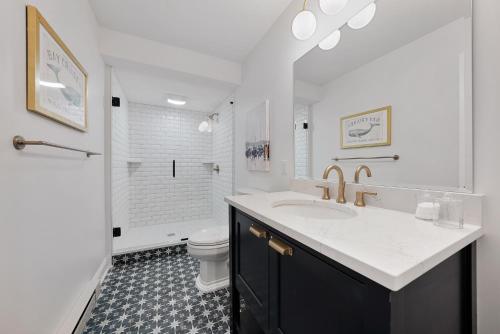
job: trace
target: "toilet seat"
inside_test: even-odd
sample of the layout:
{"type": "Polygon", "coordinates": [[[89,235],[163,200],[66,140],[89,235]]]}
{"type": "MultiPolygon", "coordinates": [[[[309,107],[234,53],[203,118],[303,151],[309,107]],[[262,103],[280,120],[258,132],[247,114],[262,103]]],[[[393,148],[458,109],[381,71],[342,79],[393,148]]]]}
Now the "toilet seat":
{"type": "Polygon", "coordinates": [[[229,242],[229,229],[227,225],[221,225],[200,230],[189,237],[188,244],[192,246],[198,247],[203,247],[214,248],[218,246],[223,247],[227,246],[229,242]]]}

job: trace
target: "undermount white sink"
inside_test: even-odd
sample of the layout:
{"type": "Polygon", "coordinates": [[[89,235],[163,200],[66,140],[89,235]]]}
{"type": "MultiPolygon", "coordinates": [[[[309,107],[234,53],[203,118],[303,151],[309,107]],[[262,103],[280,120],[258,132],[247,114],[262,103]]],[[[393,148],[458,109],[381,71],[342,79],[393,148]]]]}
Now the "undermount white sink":
{"type": "Polygon", "coordinates": [[[350,208],[334,202],[328,202],[316,200],[283,200],[272,203],[273,210],[276,210],[284,214],[292,215],[297,217],[326,220],[335,219],[347,219],[355,217],[357,215],[356,211],[350,208]]]}

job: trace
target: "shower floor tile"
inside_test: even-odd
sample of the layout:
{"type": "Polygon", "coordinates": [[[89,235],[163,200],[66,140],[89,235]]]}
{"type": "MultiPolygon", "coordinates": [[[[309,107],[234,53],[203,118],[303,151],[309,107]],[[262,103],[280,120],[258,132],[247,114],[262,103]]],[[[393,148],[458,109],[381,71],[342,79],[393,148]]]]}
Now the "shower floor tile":
{"type": "Polygon", "coordinates": [[[132,333],[137,334],[147,333],[154,334],[166,333],[179,334],[229,334],[229,308],[230,294],[227,288],[210,293],[200,293],[195,285],[195,279],[199,270],[199,262],[188,255],[186,245],[179,246],[121,255],[114,257],[114,265],[105,278],[100,296],[85,329],[84,334],[132,333]]]}
{"type": "Polygon", "coordinates": [[[116,255],[131,252],[169,246],[180,244],[186,242],[181,240],[188,237],[197,230],[221,224],[221,222],[217,222],[213,219],[206,219],[202,220],[197,220],[174,223],[162,224],[140,227],[131,228],[124,232],[121,237],[113,238],[113,254],[116,255]]]}

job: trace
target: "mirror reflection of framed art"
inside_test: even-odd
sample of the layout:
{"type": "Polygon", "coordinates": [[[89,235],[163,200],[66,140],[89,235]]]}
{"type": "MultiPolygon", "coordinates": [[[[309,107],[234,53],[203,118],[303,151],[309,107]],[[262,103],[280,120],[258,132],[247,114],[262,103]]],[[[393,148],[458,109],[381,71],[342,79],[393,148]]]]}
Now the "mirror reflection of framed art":
{"type": "Polygon", "coordinates": [[[392,106],[387,106],[385,107],[356,114],[343,117],[340,120],[341,148],[346,149],[353,148],[368,147],[385,146],[391,144],[391,118],[392,106]]]}

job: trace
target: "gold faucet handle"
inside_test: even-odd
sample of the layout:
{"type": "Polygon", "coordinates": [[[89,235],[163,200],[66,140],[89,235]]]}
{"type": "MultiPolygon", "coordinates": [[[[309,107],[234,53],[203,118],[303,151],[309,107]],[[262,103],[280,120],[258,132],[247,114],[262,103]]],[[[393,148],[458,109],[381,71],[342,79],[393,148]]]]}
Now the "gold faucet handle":
{"type": "Polygon", "coordinates": [[[366,205],[364,197],[366,195],[373,196],[377,196],[377,193],[375,192],[365,192],[359,191],[357,192],[356,193],[356,200],[354,204],[356,206],[361,207],[365,207],[366,205]]]}
{"type": "Polygon", "coordinates": [[[323,189],[323,194],[322,199],[325,200],[330,200],[330,191],[329,184],[327,183],[323,183],[325,184],[319,185],[314,186],[317,188],[323,189]]]}

